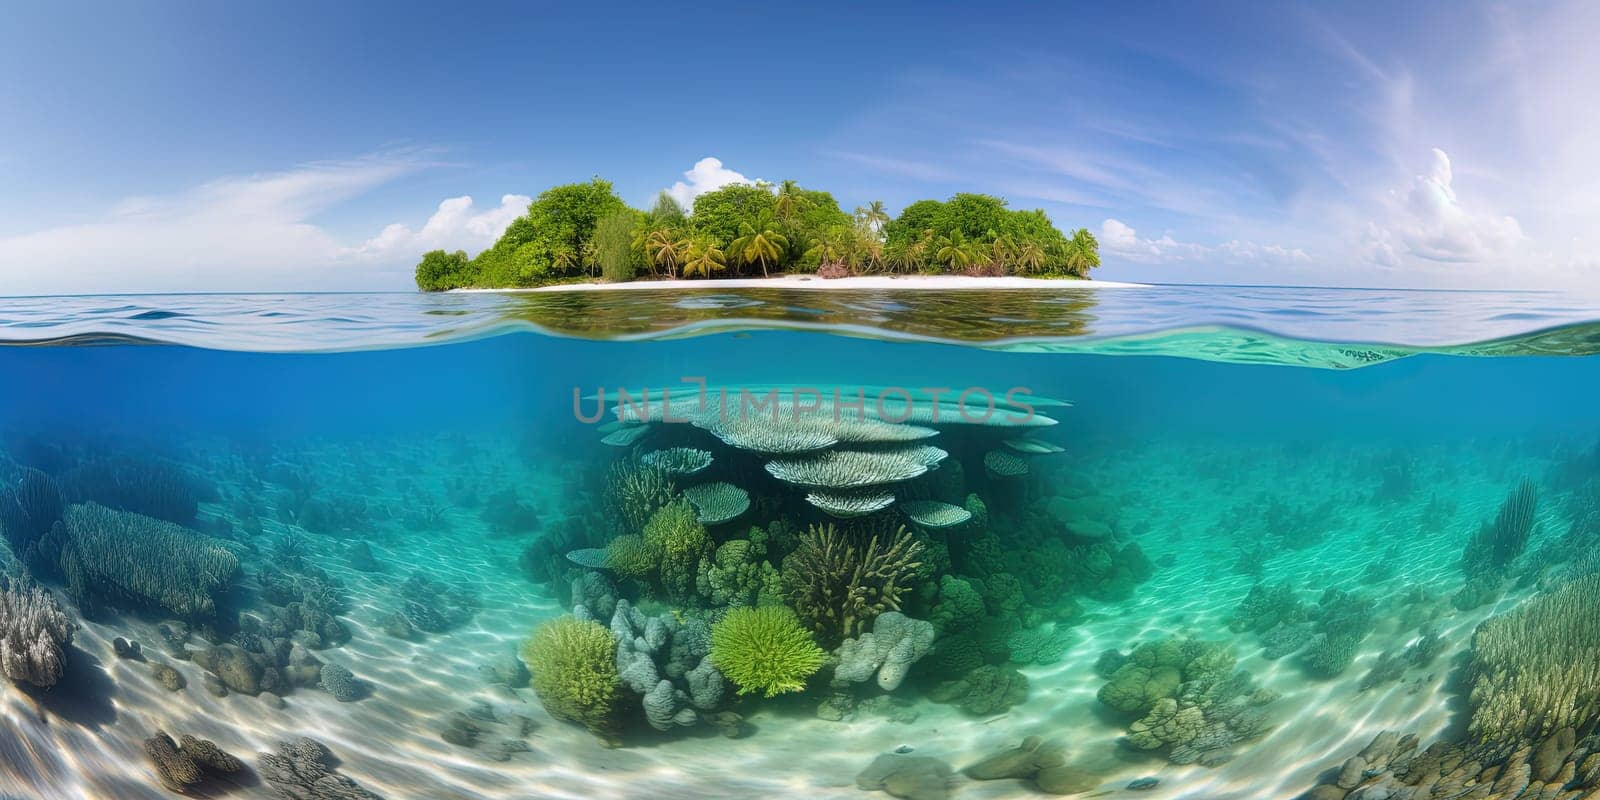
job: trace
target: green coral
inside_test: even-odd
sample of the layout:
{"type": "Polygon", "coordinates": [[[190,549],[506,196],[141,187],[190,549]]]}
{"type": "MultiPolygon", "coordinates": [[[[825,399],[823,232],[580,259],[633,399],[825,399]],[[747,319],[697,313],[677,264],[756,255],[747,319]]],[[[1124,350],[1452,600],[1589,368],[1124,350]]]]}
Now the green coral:
{"type": "Polygon", "coordinates": [[[616,639],[608,629],[593,621],[566,616],[541,624],[521,647],[520,654],[530,673],[530,685],[551,716],[579,723],[608,744],[615,744],[618,737],[619,681],[615,658],[616,639]]]}
{"type": "Polygon", "coordinates": [[[713,664],[738,687],[739,695],[760,692],[768,698],[784,693],[803,690],[807,678],[818,670],[824,662],[825,654],[791,610],[780,606],[735,608],[711,627],[710,657],[713,664]]]}
{"type": "Polygon", "coordinates": [[[928,699],[938,703],[955,704],[968,714],[983,716],[1003,712],[1026,699],[1029,689],[1028,679],[1017,670],[987,664],[974,669],[961,678],[939,684],[929,692],[928,699]]]}
{"type": "Polygon", "coordinates": [[[646,578],[655,572],[660,558],[659,552],[648,544],[642,537],[636,534],[625,534],[612,540],[606,547],[605,565],[619,576],[631,578],[646,578]]]}
{"type": "Polygon", "coordinates": [[[1190,741],[1196,738],[1205,727],[1205,715],[1201,708],[1195,706],[1181,707],[1176,699],[1164,698],[1157,702],[1145,716],[1131,724],[1125,740],[1130,744],[1141,749],[1156,749],[1165,745],[1190,741]]]}
{"type": "Polygon", "coordinates": [[[701,595],[710,598],[713,605],[733,607],[759,605],[764,594],[770,599],[776,596],[776,585],[780,580],[776,569],[760,558],[765,548],[748,540],[736,539],[726,542],[717,548],[714,556],[701,562],[697,586],[701,595]],[[765,591],[770,583],[774,585],[774,590],[765,591]]]}
{"type": "Polygon", "coordinates": [[[943,632],[965,630],[983,619],[984,612],[984,602],[982,597],[968,581],[951,575],[945,575],[940,578],[938,597],[933,606],[930,617],[937,630],[943,632]]]}
{"type": "Polygon", "coordinates": [[[687,604],[696,600],[697,578],[701,559],[710,553],[710,540],[704,525],[700,523],[692,505],[680,499],[658,509],[644,526],[643,542],[660,554],[659,579],[666,596],[676,602],[687,604]]]}
{"type": "Polygon", "coordinates": [[[1096,696],[1102,703],[1125,713],[1145,714],[1164,699],[1177,697],[1181,688],[1187,685],[1203,688],[1225,679],[1231,674],[1236,662],[1233,651],[1220,643],[1195,640],[1164,639],[1140,644],[1110,676],[1096,696]]]}

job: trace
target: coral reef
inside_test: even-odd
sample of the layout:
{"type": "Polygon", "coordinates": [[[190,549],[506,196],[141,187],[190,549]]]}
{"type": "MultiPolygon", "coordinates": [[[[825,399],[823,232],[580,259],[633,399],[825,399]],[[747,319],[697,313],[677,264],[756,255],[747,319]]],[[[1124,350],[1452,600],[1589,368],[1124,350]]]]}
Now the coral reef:
{"type": "Polygon", "coordinates": [[[776,569],[765,560],[766,550],[764,542],[734,538],[717,547],[713,558],[701,560],[697,585],[699,595],[710,599],[712,605],[732,607],[757,605],[764,594],[771,596],[781,591],[781,579],[776,569]]]}
{"type": "Polygon", "coordinates": [[[427,577],[425,573],[419,570],[413,574],[396,589],[396,596],[400,601],[399,612],[414,629],[430,633],[442,633],[447,632],[469,621],[478,609],[478,601],[475,595],[466,590],[446,585],[427,577]]]}
{"type": "Polygon", "coordinates": [[[699,520],[691,504],[684,501],[674,501],[658,509],[650,518],[642,532],[643,542],[651,548],[658,558],[658,581],[665,596],[675,602],[686,605],[697,603],[696,580],[701,559],[710,554],[712,545],[705,527],[699,520]]]}
{"type": "Polygon", "coordinates": [[[638,533],[657,510],[670,502],[676,494],[676,488],[664,472],[632,462],[624,461],[612,466],[607,481],[607,488],[604,494],[608,504],[606,512],[616,534],[638,533]]]}
{"type": "Polygon", "coordinates": [[[381,796],[363,788],[353,780],[337,772],[333,755],[325,745],[313,739],[302,737],[291,741],[278,742],[276,752],[259,754],[257,770],[264,781],[271,786],[277,800],[383,800],[381,796]]]}
{"type": "Polygon", "coordinates": [[[811,527],[802,538],[800,546],[783,561],[783,597],[812,631],[830,646],[861,633],[880,612],[900,609],[900,598],[909,588],[905,581],[920,564],[917,558],[924,548],[903,526],[885,541],[873,534],[863,546],[831,524],[811,527]]]}
{"type": "Polygon", "coordinates": [[[62,498],[69,503],[90,503],[186,526],[193,524],[201,496],[214,491],[177,466],[159,461],[116,456],[80,465],[57,476],[62,498]]]}
{"type": "Polygon", "coordinates": [[[873,630],[854,639],[846,639],[836,651],[839,662],[835,669],[835,679],[859,684],[876,676],[877,685],[885,691],[894,691],[903,682],[912,664],[927,654],[934,640],[934,628],[931,623],[910,618],[896,611],[888,611],[878,616],[873,623],[873,630]]]}
{"type": "Polygon", "coordinates": [[[49,591],[23,580],[0,575],[0,673],[10,680],[44,688],[54,686],[64,674],[63,648],[69,644],[76,626],[63,610],[49,591]]]}
{"type": "Polygon", "coordinates": [[[711,647],[710,625],[703,618],[692,618],[682,624],[672,615],[647,616],[624,599],[617,602],[609,627],[617,643],[615,659],[620,683],[642,698],[646,721],[654,728],[665,731],[678,726],[691,726],[702,720],[700,712],[713,711],[722,702],[727,682],[708,657],[711,647]]]}
{"type": "Polygon", "coordinates": [[[1595,703],[1600,696],[1600,608],[1600,573],[1576,579],[1550,594],[1530,600],[1512,610],[1485,621],[1474,633],[1470,666],[1472,714],[1469,729],[1476,743],[1503,751],[1538,740],[1563,727],[1583,728],[1600,715],[1595,703]]]}
{"type": "Polygon", "coordinates": [[[55,481],[42,471],[25,467],[14,484],[0,490],[0,535],[10,546],[13,553],[20,559],[29,559],[35,545],[62,516],[64,508],[63,499],[55,481]]]}
{"type": "Polygon", "coordinates": [[[726,523],[742,515],[750,506],[749,495],[745,490],[725,482],[714,482],[691,486],[684,490],[683,497],[694,506],[700,522],[707,525],[726,523]]]}
{"type": "Polygon", "coordinates": [[[179,742],[174,742],[166,732],[159,730],[144,742],[144,751],[154,767],[163,786],[174,792],[186,794],[209,775],[231,775],[243,769],[243,763],[210,741],[184,735],[179,742]]]}
{"type": "Polygon", "coordinates": [[[769,606],[756,608],[735,608],[711,627],[710,661],[737,686],[740,695],[758,692],[769,698],[783,693],[800,691],[804,688],[806,679],[821,667],[826,655],[789,608],[769,606]]]}
{"type": "Polygon", "coordinates": [[[1457,741],[1440,740],[1419,751],[1419,737],[1390,731],[1379,732],[1364,749],[1327,773],[1326,781],[1300,796],[1300,800],[1398,800],[1432,798],[1473,798],[1479,800],[1577,799],[1594,797],[1600,789],[1600,736],[1593,733],[1580,737],[1573,728],[1560,728],[1535,744],[1525,745],[1505,755],[1487,756],[1457,741]]]}
{"type": "Polygon", "coordinates": [[[1537,490],[1531,481],[1524,480],[1506,497],[1493,522],[1483,524],[1465,546],[1461,564],[1466,584],[1451,599],[1458,609],[1470,610],[1498,599],[1513,563],[1523,552],[1532,533],[1537,511],[1537,490]]]}
{"type": "Polygon", "coordinates": [[[523,645],[519,653],[531,673],[530,685],[545,708],[552,716],[581,724],[607,744],[616,745],[619,735],[620,680],[616,660],[617,640],[610,630],[596,622],[568,616],[542,623],[523,645]]]}
{"type": "Polygon", "coordinates": [[[1097,696],[1102,703],[1137,718],[1129,725],[1125,743],[1140,750],[1166,749],[1168,761],[1179,764],[1218,765],[1231,757],[1234,746],[1258,737],[1268,729],[1263,708],[1277,698],[1267,690],[1255,688],[1248,673],[1234,670],[1235,660],[1232,650],[1218,643],[1191,639],[1166,639],[1142,643],[1125,657],[1115,653],[1104,655],[1096,668],[1110,675],[1097,696]]]}
{"type": "Polygon", "coordinates": [[[178,616],[198,620],[215,618],[220,600],[238,573],[238,559],[225,543],[162,520],[89,503],[69,506],[62,523],[39,541],[39,553],[65,576],[69,595],[83,608],[93,608],[97,601],[164,609],[178,616]]]}
{"type": "Polygon", "coordinates": [[[974,669],[958,679],[940,683],[928,692],[928,699],[934,702],[955,705],[968,714],[977,715],[988,715],[1002,712],[1026,699],[1029,689],[1028,679],[1014,669],[993,665],[984,665],[974,669]]]}

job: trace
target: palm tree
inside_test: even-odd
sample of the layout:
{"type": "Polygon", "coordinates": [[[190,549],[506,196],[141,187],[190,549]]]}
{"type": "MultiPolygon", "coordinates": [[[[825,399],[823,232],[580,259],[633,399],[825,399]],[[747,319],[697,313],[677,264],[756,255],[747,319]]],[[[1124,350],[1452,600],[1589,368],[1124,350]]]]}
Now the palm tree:
{"type": "Polygon", "coordinates": [[[1099,266],[1098,243],[1093,234],[1083,227],[1074,231],[1066,252],[1066,265],[1071,274],[1081,277],[1086,277],[1090,269],[1099,266]]]}
{"type": "Polygon", "coordinates": [[[858,207],[855,212],[858,222],[870,230],[879,232],[891,219],[885,210],[883,201],[875,200],[865,207],[858,207]]]}
{"type": "Polygon", "coordinates": [[[1011,237],[1003,235],[994,239],[989,245],[985,254],[992,265],[1003,273],[1015,257],[1017,247],[1011,237]]]}
{"type": "Polygon", "coordinates": [[[889,254],[888,263],[892,266],[910,272],[920,271],[927,263],[928,256],[933,248],[934,235],[932,230],[925,230],[919,238],[899,245],[889,254]]]}
{"type": "Polygon", "coordinates": [[[1014,258],[1017,266],[1027,273],[1036,273],[1044,267],[1048,257],[1045,251],[1036,240],[1030,238],[1020,242],[1014,253],[1014,258]]]}
{"type": "Polygon", "coordinates": [[[741,236],[729,244],[729,250],[736,260],[744,264],[759,263],[762,268],[764,277],[770,276],[768,266],[779,259],[788,244],[788,239],[764,223],[759,230],[747,223],[741,226],[741,236]]]}
{"type": "Polygon", "coordinates": [[[659,266],[665,268],[669,276],[676,277],[678,266],[683,260],[687,250],[688,240],[677,238],[672,231],[666,228],[656,228],[645,233],[641,246],[647,261],[653,268],[659,266]]]}
{"type": "Polygon", "coordinates": [[[801,203],[798,184],[793,180],[783,180],[777,190],[774,212],[779,219],[786,222],[792,219],[799,212],[801,203]]]}
{"type": "Polygon", "coordinates": [[[709,277],[712,272],[720,272],[726,269],[726,257],[721,248],[717,247],[715,241],[705,236],[694,240],[689,245],[683,267],[683,277],[691,277],[696,274],[709,277]]]}
{"type": "Polygon", "coordinates": [[[972,246],[968,244],[960,231],[956,230],[938,240],[934,257],[936,261],[950,268],[952,272],[963,271],[978,260],[979,255],[972,246]]]}

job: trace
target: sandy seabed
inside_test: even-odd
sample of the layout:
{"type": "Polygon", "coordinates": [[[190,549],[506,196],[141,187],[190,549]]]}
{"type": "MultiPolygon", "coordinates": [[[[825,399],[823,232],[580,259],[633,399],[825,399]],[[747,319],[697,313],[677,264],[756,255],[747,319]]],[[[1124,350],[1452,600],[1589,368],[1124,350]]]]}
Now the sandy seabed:
{"type": "MultiPolygon", "coordinates": [[[[339,771],[391,799],[466,800],[474,798],[885,798],[856,789],[853,777],[877,755],[906,744],[957,769],[1033,734],[1060,745],[1072,763],[1104,777],[1095,797],[1241,799],[1294,797],[1386,728],[1436,737],[1458,713],[1446,688],[1450,656],[1468,647],[1475,624],[1515,601],[1447,617],[1439,628],[1447,646],[1431,670],[1364,693],[1358,683],[1379,653],[1416,638],[1388,619],[1363,643],[1357,662],[1335,681],[1310,681],[1292,662],[1263,660],[1253,638],[1229,634],[1225,622],[1254,580],[1230,570],[1233,543],[1211,533],[1232,507],[1266,484],[1303,496],[1343,496],[1374,454],[1297,464],[1290,482],[1271,447],[1207,453],[1228,466],[1214,478],[1197,477],[1190,455],[1154,443],[1078,465],[1117,489],[1128,515],[1119,522],[1162,567],[1127,603],[1090,603],[1075,645],[1058,664],[1021,668],[1033,685],[1028,701],[1004,714],[974,719],[949,706],[916,700],[917,720],[903,724],[869,716],[841,724],[816,718],[808,701],[765,703],[747,716],[752,732],[731,741],[705,729],[644,740],[624,749],[605,749],[580,728],[551,719],[530,691],[495,683],[484,668],[507,660],[533,625],[564,610],[516,571],[522,540],[474,535],[475,514],[453,511],[454,533],[376,539],[372,547],[386,573],[361,573],[345,567],[340,540],[311,535],[314,559],[346,584],[354,607],[344,617],[354,636],[349,644],[317,655],[348,667],[373,688],[368,698],[346,704],[319,690],[296,690],[280,710],[247,695],[211,696],[197,664],[162,658],[155,621],[128,618],[82,623],[63,685],[48,693],[0,686],[0,797],[164,799],[140,743],[158,729],[208,738],[250,763],[280,740],[305,734],[324,741],[340,760],[339,771]],[[1117,746],[1124,726],[1097,703],[1094,663],[1100,652],[1164,634],[1230,640],[1260,684],[1279,692],[1271,732],[1219,767],[1177,766],[1117,746]],[[413,643],[386,635],[379,621],[393,609],[390,586],[420,566],[440,581],[475,588],[482,606],[468,626],[413,643]],[[501,721],[525,715],[537,724],[524,751],[498,762],[490,755],[500,729],[494,726],[476,750],[448,744],[438,735],[452,714],[486,703],[501,721]],[[152,679],[148,664],[115,658],[110,644],[114,636],[132,637],[183,675],[188,687],[171,693],[152,679]],[[1160,779],[1155,789],[1135,792],[1123,787],[1144,776],[1160,779]]],[[[1506,464],[1471,463],[1474,452],[1434,452],[1431,490],[1456,497],[1460,510],[1443,543],[1415,542],[1394,563],[1398,573],[1380,586],[1360,586],[1384,598],[1416,584],[1446,593],[1458,585],[1459,529],[1491,515],[1505,493],[1506,464]]],[[[1325,586],[1357,587],[1369,563],[1390,553],[1395,520],[1417,515],[1431,497],[1426,491],[1394,508],[1355,504],[1322,544],[1273,558],[1265,578],[1290,581],[1311,600],[1325,586]]],[[[1042,797],[1019,781],[976,782],[957,776],[950,796],[956,800],[1042,797]]],[[[272,797],[268,786],[249,779],[206,796],[272,797]]],[[[284,530],[268,521],[267,536],[284,530]]]]}

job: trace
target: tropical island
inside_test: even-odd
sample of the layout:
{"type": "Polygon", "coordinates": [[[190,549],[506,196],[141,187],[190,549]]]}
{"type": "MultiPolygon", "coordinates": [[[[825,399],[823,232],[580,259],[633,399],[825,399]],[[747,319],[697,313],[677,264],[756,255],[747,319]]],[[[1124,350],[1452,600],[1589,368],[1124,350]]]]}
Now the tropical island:
{"type": "Polygon", "coordinates": [[[1100,262],[1096,238],[1084,227],[1063,234],[1042,210],[1013,210],[1002,197],[961,192],[944,201],[930,199],[913,202],[892,219],[879,200],[846,213],[829,192],[802,188],[793,181],[730,185],[698,195],[688,210],[664,191],[647,211],[631,208],[616,195],[610,182],[597,178],[588,182],[555,186],[541,193],[490,248],[471,258],[463,251],[428,251],[416,267],[416,284],[422,291],[529,288],[557,284],[601,281],[615,284],[645,277],[657,280],[727,278],[805,274],[831,279],[867,274],[908,274],[1085,279],[1100,262]]]}

